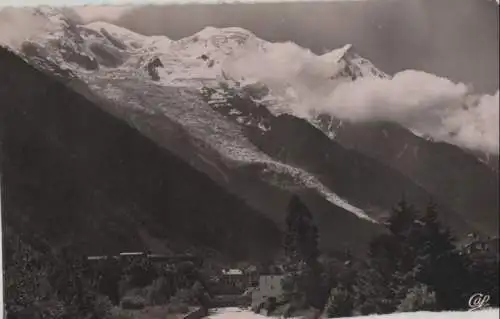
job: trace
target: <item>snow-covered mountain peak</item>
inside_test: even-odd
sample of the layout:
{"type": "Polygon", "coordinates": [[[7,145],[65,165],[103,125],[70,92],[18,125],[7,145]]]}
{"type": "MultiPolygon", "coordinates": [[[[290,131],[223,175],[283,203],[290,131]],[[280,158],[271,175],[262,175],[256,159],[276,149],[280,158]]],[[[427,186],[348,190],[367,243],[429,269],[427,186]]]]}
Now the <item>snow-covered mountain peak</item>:
{"type": "MultiPolygon", "coordinates": [[[[76,28],[64,28],[65,32],[43,38],[38,38],[35,42],[51,53],[47,54],[58,64],[78,72],[92,72],[105,70],[107,76],[114,72],[113,78],[129,77],[130,72],[148,82],[152,80],[163,86],[178,86],[199,89],[206,87],[217,87],[223,82],[229,87],[242,88],[251,87],[251,92],[256,93],[252,98],[264,105],[274,114],[289,113],[309,120],[316,126],[319,114],[311,114],[311,109],[319,104],[323,104],[331,92],[340,84],[353,81],[363,77],[390,78],[379,70],[369,61],[361,57],[350,43],[320,56],[292,42],[271,42],[261,39],[248,30],[238,27],[228,27],[220,28],[208,26],[190,36],[177,40],[172,40],[164,36],[145,36],[107,22],[93,22],[76,28]],[[58,45],[50,45],[49,38],[57,38],[58,45]]],[[[332,138],[336,135],[332,130],[339,125],[328,124],[329,129],[324,133],[332,138]]],[[[218,90],[217,104],[221,102],[221,96],[225,95],[218,90]]]]}
{"type": "MultiPolygon", "coordinates": [[[[58,31],[31,38],[29,43],[37,49],[30,48],[29,55],[52,61],[51,65],[59,65],[75,74],[99,72],[103,77],[128,78],[133,74],[145,81],[154,81],[163,86],[178,86],[199,89],[206,87],[216,87],[223,83],[231,87],[255,87],[263,88],[253,98],[268,108],[273,114],[288,113],[308,119],[316,126],[317,116],[310,113],[319,104],[328,103],[328,97],[339,84],[351,82],[363,77],[388,78],[389,76],[379,70],[369,61],[357,54],[351,43],[322,55],[317,55],[309,50],[291,42],[271,42],[261,39],[251,32],[240,27],[207,27],[192,35],[175,41],[163,36],[145,36],[106,22],[95,22],[85,25],[76,25],[65,19],[62,12],[48,8],[41,11],[44,17],[59,27],[58,31]]],[[[335,136],[329,130],[326,134],[331,137],[335,136]]]]}
{"type": "Polygon", "coordinates": [[[59,22],[65,22],[68,20],[67,18],[61,9],[53,7],[47,6],[43,6],[43,5],[27,10],[32,10],[33,14],[35,15],[44,17],[56,23],[59,22]]]}
{"type": "Polygon", "coordinates": [[[221,37],[228,39],[232,39],[243,42],[250,38],[255,37],[253,33],[243,28],[237,27],[229,27],[219,28],[211,26],[208,26],[203,29],[192,36],[187,38],[191,38],[205,39],[205,40],[214,38],[221,37]]]}
{"type": "Polygon", "coordinates": [[[25,41],[31,39],[39,35],[48,39],[55,32],[60,31],[66,28],[70,25],[70,21],[60,10],[48,7],[22,8],[17,8],[9,7],[7,8],[0,8],[0,27],[2,27],[0,34],[0,44],[5,44],[13,49],[20,46],[25,41]]]}
{"type": "Polygon", "coordinates": [[[28,42],[45,50],[52,60],[60,64],[66,64],[69,69],[84,69],[88,71],[96,70],[103,67],[107,69],[112,68],[119,72],[129,69],[139,69],[155,59],[159,59],[164,68],[158,70],[158,77],[162,84],[170,86],[175,85],[202,87],[209,81],[216,82],[233,80],[239,82],[262,82],[260,70],[276,69],[275,75],[289,77],[290,74],[283,74],[285,68],[310,83],[304,86],[330,79],[336,80],[341,79],[350,81],[362,76],[386,77],[368,61],[353,52],[351,44],[320,56],[293,43],[272,43],[261,39],[248,30],[238,27],[206,27],[193,35],[174,41],[164,36],[145,36],[106,22],[95,22],[85,25],[76,25],[65,16],[63,10],[46,7],[38,7],[35,12],[53,26],[52,31],[30,38],[28,42]]]}
{"type": "Polygon", "coordinates": [[[227,60],[241,55],[247,52],[257,51],[262,49],[269,43],[258,38],[249,31],[242,28],[234,27],[223,28],[205,27],[205,28],[191,36],[173,42],[170,49],[184,56],[191,56],[197,58],[201,58],[211,68],[215,66],[217,70],[216,64],[220,66],[227,60]]]}
{"type": "Polygon", "coordinates": [[[34,7],[28,7],[21,10],[17,8],[7,8],[13,11],[10,12],[22,12],[30,15],[39,17],[48,18],[51,16],[59,16],[63,18],[64,18],[64,15],[60,9],[53,7],[42,5],[34,7]]]}
{"type": "Polygon", "coordinates": [[[322,59],[326,62],[337,63],[346,56],[348,52],[352,50],[352,44],[347,44],[343,47],[338,49],[333,50],[322,55],[321,54],[321,59],[322,59]]]}
{"type": "MultiPolygon", "coordinates": [[[[48,6],[43,5],[38,7],[22,9],[22,10],[26,10],[32,14],[38,21],[35,22],[40,23],[40,21],[45,21],[45,29],[49,29],[53,32],[62,31],[69,29],[73,29],[77,27],[77,17],[71,9],[67,8],[59,8],[48,6]]],[[[43,37],[43,33],[38,33],[43,37]]],[[[28,23],[31,21],[25,21],[28,23]]]]}
{"type": "Polygon", "coordinates": [[[141,35],[130,30],[107,22],[100,21],[96,21],[85,25],[84,28],[96,31],[96,32],[100,32],[104,29],[105,30],[112,35],[123,40],[138,41],[137,45],[142,42],[145,38],[145,36],[141,35]]]}

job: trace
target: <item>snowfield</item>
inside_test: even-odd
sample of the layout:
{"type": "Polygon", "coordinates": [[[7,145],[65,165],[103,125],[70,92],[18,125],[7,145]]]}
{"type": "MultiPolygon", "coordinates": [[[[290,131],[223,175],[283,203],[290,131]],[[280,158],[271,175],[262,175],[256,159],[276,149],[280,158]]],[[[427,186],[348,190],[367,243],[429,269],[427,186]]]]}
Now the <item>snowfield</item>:
{"type": "MultiPolygon", "coordinates": [[[[386,315],[377,315],[354,317],[349,318],[370,319],[497,319],[499,316],[499,309],[489,309],[487,310],[464,312],[425,312],[405,313],[401,313],[386,315]]],[[[207,319],[268,319],[274,317],[268,317],[256,314],[250,311],[237,308],[225,308],[216,310],[214,314],[210,315],[207,319]]],[[[297,319],[301,318],[293,318],[297,319]]]]}

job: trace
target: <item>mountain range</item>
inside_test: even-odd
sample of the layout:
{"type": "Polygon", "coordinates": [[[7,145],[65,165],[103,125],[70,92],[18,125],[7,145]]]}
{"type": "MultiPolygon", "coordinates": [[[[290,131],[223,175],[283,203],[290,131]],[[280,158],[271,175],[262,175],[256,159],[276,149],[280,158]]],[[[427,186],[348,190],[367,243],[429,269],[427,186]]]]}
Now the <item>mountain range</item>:
{"type": "Polygon", "coordinates": [[[393,122],[350,122],[322,112],[301,112],[300,90],[311,90],[318,94],[335,86],[365,78],[387,79],[391,77],[360,56],[350,44],[319,56],[292,43],[270,43],[243,29],[208,27],[189,37],[175,41],[163,36],[144,36],[106,22],[78,25],[58,9],[42,7],[29,12],[41,31],[0,50],[0,127],[4,220],[22,233],[36,234],[54,244],[72,243],[88,253],[114,253],[118,250],[147,249],[163,253],[199,249],[238,259],[265,259],[278,253],[289,199],[297,193],[311,211],[319,230],[321,249],[327,253],[348,249],[362,256],[371,237],[385,231],[383,222],[397,202],[403,198],[423,209],[430,200],[438,204],[443,220],[460,239],[472,232],[491,237],[498,237],[498,156],[469,150],[448,143],[436,141],[393,122]],[[271,74],[284,69],[293,71],[288,81],[262,80],[261,59],[287,63],[286,67],[266,70],[271,74]]]}

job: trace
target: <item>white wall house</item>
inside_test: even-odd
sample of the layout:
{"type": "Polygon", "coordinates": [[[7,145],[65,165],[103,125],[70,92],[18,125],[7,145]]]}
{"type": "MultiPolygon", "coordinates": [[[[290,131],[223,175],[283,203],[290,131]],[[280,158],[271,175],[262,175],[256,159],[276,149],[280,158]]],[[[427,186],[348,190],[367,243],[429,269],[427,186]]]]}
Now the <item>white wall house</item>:
{"type": "Polygon", "coordinates": [[[229,275],[227,276],[236,275],[242,275],[244,274],[242,270],[238,269],[223,269],[222,271],[223,275],[229,275]]]}
{"type": "Polygon", "coordinates": [[[266,301],[270,297],[274,297],[278,299],[283,295],[283,291],[281,282],[285,276],[280,274],[276,275],[260,275],[259,280],[258,286],[252,291],[252,306],[257,306],[261,303],[266,301]]]}
{"type": "Polygon", "coordinates": [[[229,270],[224,270],[222,271],[222,275],[220,279],[222,283],[231,286],[241,289],[245,289],[248,281],[243,271],[239,269],[227,269],[229,270]]]}

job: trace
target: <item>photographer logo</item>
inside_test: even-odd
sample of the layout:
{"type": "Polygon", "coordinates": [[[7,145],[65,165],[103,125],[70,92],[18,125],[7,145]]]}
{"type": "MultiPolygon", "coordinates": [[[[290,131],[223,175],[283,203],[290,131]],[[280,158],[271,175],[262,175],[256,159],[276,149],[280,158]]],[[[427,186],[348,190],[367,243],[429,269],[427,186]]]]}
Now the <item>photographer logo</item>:
{"type": "Polygon", "coordinates": [[[488,303],[490,299],[490,295],[488,295],[480,293],[474,293],[469,299],[468,306],[469,304],[469,311],[472,311],[479,310],[488,306],[489,305],[488,303]]]}

